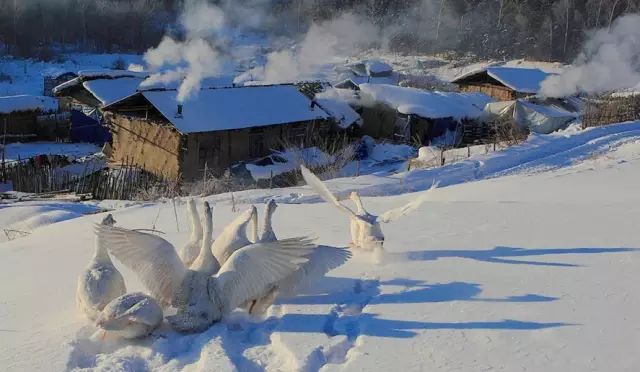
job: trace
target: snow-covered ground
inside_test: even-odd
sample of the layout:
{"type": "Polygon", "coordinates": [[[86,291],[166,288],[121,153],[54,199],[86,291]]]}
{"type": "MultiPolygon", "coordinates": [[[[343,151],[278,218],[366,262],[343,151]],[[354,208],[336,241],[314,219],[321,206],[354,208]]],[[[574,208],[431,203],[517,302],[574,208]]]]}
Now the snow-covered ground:
{"type": "Polygon", "coordinates": [[[11,143],[5,145],[5,161],[8,162],[14,161],[20,159],[27,159],[39,155],[65,155],[74,159],[92,155],[101,151],[100,147],[89,143],[68,143],[46,142],[31,142],[29,143],[11,143]]]}
{"type": "MultiPolygon", "coordinates": [[[[364,205],[377,213],[410,201],[435,178],[444,181],[433,200],[402,220],[385,226],[387,254],[383,265],[374,265],[368,255],[357,252],[351,261],[314,285],[309,294],[280,301],[265,319],[250,319],[240,311],[201,334],[182,336],[164,326],[144,341],[104,343],[87,340],[92,330],[74,308],[75,280],[93,253],[92,223],[99,221],[103,215],[93,215],[41,227],[27,237],[0,244],[0,364],[4,370],[188,370],[289,371],[380,370],[635,371],[640,361],[637,351],[640,346],[640,295],[635,284],[640,265],[636,217],[640,212],[640,196],[633,187],[640,181],[640,123],[628,123],[569,135],[535,136],[523,145],[444,167],[389,176],[385,173],[330,181],[328,186],[342,195],[355,187],[365,192],[364,205]]],[[[347,217],[319,199],[306,187],[259,191],[236,194],[236,199],[259,200],[273,194],[284,202],[274,216],[274,228],[279,237],[316,234],[323,245],[343,247],[350,238],[347,217]]],[[[179,202],[177,223],[171,202],[139,204],[121,208],[113,213],[121,227],[161,229],[176,246],[188,240],[185,205],[179,202]]],[[[214,210],[215,234],[234,217],[227,195],[207,198],[217,202],[214,210]]],[[[123,269],[129,290],[143,289],[131,272],[123,269]]],[[[0,209],[0,215],[14,215],[13,206],[0,209]]]]}

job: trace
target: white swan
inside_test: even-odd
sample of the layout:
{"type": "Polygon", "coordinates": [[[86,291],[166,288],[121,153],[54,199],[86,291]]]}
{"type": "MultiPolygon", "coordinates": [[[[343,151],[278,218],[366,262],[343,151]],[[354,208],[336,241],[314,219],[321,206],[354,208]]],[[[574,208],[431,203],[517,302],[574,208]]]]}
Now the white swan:
{"type": "MultiPolygon", "coordinates": [[[[344,264],[351,256],[351,252],[344,249],[324,246],[320,246],[313,250],[310,255],[306,256],[309,260],[293,273],[275,284],[259,297],[249,302],[244,306],[250,314],[262,314],[272,305],[276,298],[294,295],[312,282],[320,278],[330,271],[344,264]]],[[[260,242],[265,243],[277,240],[276,235],[272,227],[272,217],[278,205],[272,198],[265,205],[263,225],[263,229],[260,242]]]]}
{"type": "Polygon", "coordinates": [[[142,293],[137,292],[125,294],[113,300],[105,307],[95,325],[103,331],[102,337],[109,335],[129,339],[143,337],[149,334],[161,324],[163,317],[162,307],[151,297],[142,293]]]}
{"type": "Polygon", "coordinates": [[[260,242],[272,242],[277,240],[275,233],[272,226],[272,218],[278,206],[274,199],[269,199],[265,206],[262,229],[262,233],[260,238],[260,242]]]}
{"type": "Polygon", "coordinates": [[[220,264],[223,266],[230,256],[237,250],[243,247],[251,244],[257,242],[257,210],[255,206],[251,206],[249,209],[241,214],[229,224],[225,228],[221,234],[216,238],[211,248],[214,255],[220,264]],[[252,235],[251,240],[248,239],[246,230],[249,223],[253,223],[252,230],[252,235]]]}
{"type": "MultiPolygon", "coordinates": [[[[78,308],[86,317],[92,321],[96,320],[105,306],[113,299],[126,293],[126,288],[124,280],[121,274],[112,263],[107,250],[105,246],[96,237],[95,242],[95,253],[87,268],[82,273],[78,278],[76,296],[76,303],[78,308]]],[[[111,226],[116,223],[111,213],[103,219],[101,223],[106,226],[111,226]]]]}
{"type": "MultiPolygon", "coordinates": [[[[350,229],[352,241],[349,245],[352,247],[358,247],[358,242],[361,235],[361,222],[358,218],[350,217],[350,229]]],[[[361,216],[367,214],[366,210],[365,210],[358,193],[354,191],[350,195],[350,199],[355,203],[356,207],[356,213],[361,216]]]]}
{"type": "Polygon", "coordinates": [[[332,204],[342,211],[348,214],[350,218],[352,238],[352,244],[357,247],[368,250],[377,250],[383,248],[384,236],[381,226],[382,223],[388,223],[396,220],[410,213],[415,210],[432,196],[432,191],[439,185],[435,182],[430,189],[422,194],[406,205],[402,207],[390,210],[378,216],[373,215],[367,212],[364,208],[357,192],[352,193],[352,199],[355,201],[360,213],[356,213],[338,201],[321,180],[305,167],[301,165],[302,175],[306,182],[310,186],[327,202],[332,204]]]}
{"type": "Polygon", "coordinates": [[[185,244],[180,252],[180,256],[185,265],[189,267],[198,256],[200,254],[200,250],[203,238],[203,232],[200,219],[199,217],[194,199],[190,198],[187,203],[187,208],[191,223],[191,234],[189,242],[185,244]]]}
{"type": "Polygon", "coordinates": [[[96,232],[100,240],[108,244],[110,252],[124,264],[135,272],[153,296],[160,302],[171,302],[178,310],[177,314],[166,318],[176,330],[183,332],[198,332],[204,330],[233,310],[250,299],[257,298],[275,283],[291,274],[302,264],[308,262],[306,258],[316,247],[309,238],[293,238],[270,243],[257,243],[236,250],[222,266],[215,276],[206,275],[186,268],[171,244],[159,236],[114,227],[95,225],[96,232]]]}
{"type": "Polygon", "coordinates": [[[213,221],[212,220],[212,211],[208,202],[204,202],[204,214],[205,212],[203,238],[201,244],[199,255],[197,257],[189,267],[191,270],[196,271],[208,276],[216,273],[220,269],[220,265],[218,261],[214,256],[211,250],[212,240],[213,221]]]}

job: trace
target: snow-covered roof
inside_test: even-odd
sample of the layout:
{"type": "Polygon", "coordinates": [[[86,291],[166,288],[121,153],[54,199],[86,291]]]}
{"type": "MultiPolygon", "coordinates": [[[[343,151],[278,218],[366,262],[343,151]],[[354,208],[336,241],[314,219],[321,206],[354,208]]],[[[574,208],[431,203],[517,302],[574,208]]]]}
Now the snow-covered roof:
{"type": "Polygon", "coordinates": [[[393,71],[393,67],[386,63],[378,60],[370,60],[365,63],[367,72],[369,76],[373,76],[385,74],[391,74],[393,71]]]}
{"type": "Polygon", "coordinates": [[[392,107],[402,114],[415,115],[425,118],[445,118],[450,117],[455,119],[470,118],[477,118],[483,115],[483,110],[486,104],[492,102],[492,98],[482,93],[461,93],[430,91],[425,91],[413,88],[408,88],[388,85],[370,84],[360,84],[362,94],[367,94],[376,101],[392,107]]]}
{"type": "Polygon", "coordinates": [[[89,80],[82,83],[84,88],[88,91],[105,106],[131,95],[135,93],[138,87],[143,80],[144,79],[133,77],[122,77],[124,78],[110,79],[103,79],[89,80]]]}
{"type": "Polygon", "coordinates": [[[111,70],[105,69],[103,70],[83,70],[78,72],[78,77],[89,78],[116,78],[129,77],[146,78],[149,74],[146,72],[133,71],[125,70],[111,70]]]}
{"type": "Polygon", "coordinates": [[[373,60],[364,60],[350,63],[345,66],[348,70],[356,76],[362,77],[373,76],[387,76],[393,74],[393,67],[387,63],[380,60],[371,59],[373,60]]]}
{"type": "Polygon", "coordinates": [[[308,121],[318,119],[326,119],[330,116],[321,108],[314,104],[293,85],[275,85],[271,86],[242,87],[214,89],[204,89],[196,96],[183,103],[182,115],[177,115],[177,108],[179,103],[177,99],[177,91],[173,90],[139,92],[156,108],[180,131],[184,133],[202,132],[239,129],[308,121]]]}
{"type": "Polygon", "coordinates": [[[541,114],[547,117],[554,118],[574,118],[578,115],[576,113],[570,112],[558,106],[554,105],[550,105],[538,104],[524,100],[518,100],[518,103],[531,110],[541,114]]]}
{"type": "MultiPolygon", "coordinates": [[[[84,70],[78,72],[78,77],[61,84],[57,86],[53,89],[53,93],[57,95],[70,88],[81,85],[86,82],[100,79],[105,80],[111,80],[127,78],[136,78],[141,80],[148,77],[148,73],[124,70],[84,70]]],[[[100,99],[96,95],[96,99],[100,99]]],[[[126,97],[124,96],[120,98],[126,97]]]]}
{"type": "Polygon", "coordinates": [[[328,113],[335,119],[337,125],[344,129],[348,128],[355,124],[361,126],[362,124],[362,120],[359,114],[349,105],[345,102],[334,98],[320,97],[316,97],[315,101],[328,113]]]}
{"type": "MultiPolygon", "coordinates": [[[[234,86],[234,76],[218,76],[220,77],[215,77],[203,79],[200,83],[201,89],[218,88],[226,88],[234,86]]],[[[182,79],[169,82],[152,82],[150,77],[142,83],[138,89],[140,91],[161,89],[166,90],[174,90],[179,88],[182,83],[182,79]]]]}
{"type": "Polygon", "coordinates": [[[58,102],[55,98],[43,96],[18,95],[16,96],[12,96],[0,97],[0,114],[8,114],[18,112],[36,111],[45,112],[50,112],[58,110],[58,102]]]}
{"type": "Polygon", "coordinates": [[[536,68],[495,67],[491,67],[478,70],[472,71],[454,79],[453,83],[460,82],[465,79],[478,74],[486,73],[491,77],[506,86],[515,91],[523,93],[537,94],[543,81],[553,74],[541,70],[536,68]]]}

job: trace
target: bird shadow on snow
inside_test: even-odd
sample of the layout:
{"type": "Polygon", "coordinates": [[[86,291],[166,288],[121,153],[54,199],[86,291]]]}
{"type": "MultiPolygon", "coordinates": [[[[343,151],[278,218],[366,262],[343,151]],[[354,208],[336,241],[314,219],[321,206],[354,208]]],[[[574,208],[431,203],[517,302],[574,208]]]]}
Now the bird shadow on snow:
{"type": "Polygon", "coordinates": [[[544,248],[536,249],[505,247],[496,247],[489,250],[433,250],[415,251],[404,253],[409,260],[422,261],[426,261],[437,260],[443,258],[462,258],[475,260],[483,262],[493,263],[523,265],[567,267],[580,267],[581,265],[567,263],[520,260],[512,258],[537,256],[558,255],[577,255],[600,254],[631,252],[639,251],[640,249],[632,248],[544,248]]]}
{"type": "Polygon", "coordinates": [[[310,305],[337,304],[329,315],[290,313],[283,315],[277,330],[281,332],[302,333],[324,332],[329,336],[344,335],[351,339],[362,335],[375,337],[398,338],[412,338],[421,330],[454,330],[458,329],[475,330],[535,330],[575,325],[561,322],[544,323],[506,319],[499,321],[453,322],[428,322],[379,318],[379,314],[363,312],[366,306],[380,304],[409,304],[460,301],[490,302],[503,303],[509,302],[516,303],[551,302],[559,298],[532,294],[519,295],[500,298],[480,297],[482,289],[479,284],[462,282],[440,283],[430,284],[423,281],[402,278],[385,281],[327,277],[326,281],[330,282],[332,287],[347,286],[351,283],[355,290],[295,297],[280,302],[284,304],[310,305]],[[405,287],[394,293],[380,293],[381,285],[405,287]],[[359,292],[358,288],[370,288],[359,292]],[[340,322],[345,324],[341,327],[340,322]]]}

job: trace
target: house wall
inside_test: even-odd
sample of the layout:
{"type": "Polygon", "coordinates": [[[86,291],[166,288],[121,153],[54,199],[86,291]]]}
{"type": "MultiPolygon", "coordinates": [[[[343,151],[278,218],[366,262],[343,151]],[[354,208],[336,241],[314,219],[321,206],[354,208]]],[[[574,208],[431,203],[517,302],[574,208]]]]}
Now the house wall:
{"type": "Polygon", "coordinates": [[[304,146],[310,142],[315,135],[322,136],[329,134],[330,123],[323,121],[303,122],[237,130],[196,133],[187,134],[186,149],[183,155],[181,167],[184,179],[191,180],[202,177],[206,162],[207,169],[219,176],[233,164],[243,161],[248,161],[269,155],[274,150],[282,149],[283,144],[291,143],[304,146]]]}
{"type": "Polygon", "coordinates": [[[463,92],[478,92],[483,93],[494,98],[499,101],[507,101],[514,100],[522,96],[509,88],[503,86],[485,83],[481,84],[463,84],[459,85],[460,91],[463,92]]]}
{"type": "Polygon", "coordinates": [[[386,138],[391,139],[393,137],[397,115],[396,111],[384,105],[377,105],[373,107],[363,107],[361,115],[363,121],[362,134],[370,136],[374,138],[386,138]]]}
{"type": "Polygon", "coordinates": [[[30,112],[24,112],[8,114],[0,114],[0,138],[5,137],[5,127],[6,129],[6,142],[13,142],[18,141],[33,140],[37,139],[38,131],[37,117],[38,113],[34,111],[30,112]]]}
{"type": "Polygon", "coordinates": [[[173,127],[156,120],[136,117],[131,117],[106,112],[105,121],[112,133],[113,137],[112,153],[110,161],[117,163],[127,161],[139,166],[156,175],[171,179],[177,179],[181,174],[181,159],[184,137],[173,127]]]}

